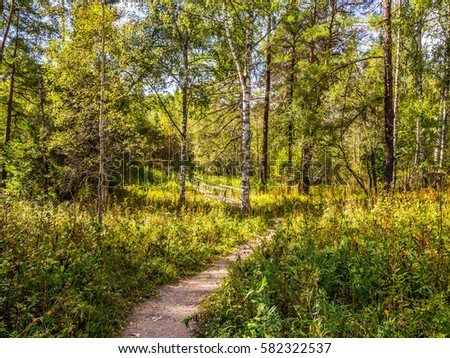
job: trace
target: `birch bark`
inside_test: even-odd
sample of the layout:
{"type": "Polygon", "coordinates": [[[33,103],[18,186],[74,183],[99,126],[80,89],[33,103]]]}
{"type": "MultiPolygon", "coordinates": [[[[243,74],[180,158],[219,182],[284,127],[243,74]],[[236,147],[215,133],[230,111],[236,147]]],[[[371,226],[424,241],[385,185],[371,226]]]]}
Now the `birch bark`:
{"type": "Polygon", "coordinates": [[[247,23],[245,29],[245,37],[243,59],[243,66],[239,58],[231,34],[231,27],[228,15],[228,11],[226,5],[226,0],[223,3],[224,22],[227,40],[233,57],[238,74],[242,93],[241,128],[242,152],[242,159],[241,172],[242,176],[241,185],[241,211],[243,215],[247,215],[251,212],[250,199],[250,172],[251,168],[250,157],[250,147],[251,135],[250,122],[251,78],[252,53],[253,45],[253,26],[254,16],[251,1],[248,5],[247,23]]]}

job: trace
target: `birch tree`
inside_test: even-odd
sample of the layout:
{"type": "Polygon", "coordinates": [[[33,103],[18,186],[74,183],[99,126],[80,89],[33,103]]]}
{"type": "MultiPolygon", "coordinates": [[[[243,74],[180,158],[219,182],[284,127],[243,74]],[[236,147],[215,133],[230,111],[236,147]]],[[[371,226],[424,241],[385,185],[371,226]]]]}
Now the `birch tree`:
{"type": "Polygon", "coordinates": [[[244,37],[243,51],[238,52],[236,42],[238,41],[232,32],[232,21],[230,17],[230,11],[227,4],[227,0],[223,0],[222,11],[223,9],[223,19],[226,37],[235,65],[238,75],[241,91],[242,100],[241,113],[241,122],[242,161],[241,170],[242,174],[241,189],[241,210],[243,215],[247,215],[251,212],[250,199],[250,173],[251,169],[250,156],[250,148],[251,134],[250,123],[251,89],[251,79],[252,59],[254,28],[254,14],[253,1],[249,1],[243,5],[242,14],[242,18],[240,18],[240,23],[243,27],[244,37]]]}

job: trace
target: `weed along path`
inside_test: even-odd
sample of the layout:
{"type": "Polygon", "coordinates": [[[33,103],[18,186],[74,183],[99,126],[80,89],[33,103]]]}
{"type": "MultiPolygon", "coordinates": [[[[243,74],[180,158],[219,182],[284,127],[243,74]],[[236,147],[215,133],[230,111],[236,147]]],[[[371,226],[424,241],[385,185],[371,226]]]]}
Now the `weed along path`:
{"type": "Polygon", "coordinates": [[[227,267],[229,263],[244,259],[250,255],[255,248],[271,238],[273,234],[272,229],[267,236],[253,242],[245,244],[240,247],[227,257],[222,258],[217,261],[207,270],[195,276],[185,279],[174,285],[165,286],[157,290],[157,297],[154,299],[148,299],[138,304],[134,307],[126,318],[129,325],[121,331],[121,337],[126,338],[190,338],[195,332],[195,328],[186,326],[182,320],[196,313],[201,303],[211,292],[219,287],[222,279],[226,277],[228,273],[227,267]]]}

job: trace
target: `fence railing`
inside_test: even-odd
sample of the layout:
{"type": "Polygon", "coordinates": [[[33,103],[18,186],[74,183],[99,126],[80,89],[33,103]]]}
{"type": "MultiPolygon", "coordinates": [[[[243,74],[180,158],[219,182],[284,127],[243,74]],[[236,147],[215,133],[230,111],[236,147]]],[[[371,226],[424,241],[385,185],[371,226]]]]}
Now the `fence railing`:
{"type": "Polygon", "coordinates": [[[202,194],[225,202],[232,205],[240,205],[241,201],[241,189],[234,187],[213,182],[214,181],[207,180],[197,176],[193,176],[189,181],[192,187],[202,194]]]}

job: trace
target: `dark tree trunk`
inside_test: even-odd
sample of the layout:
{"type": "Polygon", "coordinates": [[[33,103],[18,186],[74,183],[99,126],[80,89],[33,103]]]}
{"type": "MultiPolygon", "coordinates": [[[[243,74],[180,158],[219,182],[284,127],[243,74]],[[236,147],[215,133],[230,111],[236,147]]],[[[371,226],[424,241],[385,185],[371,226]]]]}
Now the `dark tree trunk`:
{"type": "MultiPolygon", "coordinates": [[[[301,166],[302,164],[301,173],[302,179],[299,186],[298,191],[303,194],[308,195],[311,183],[310,176],[310,169],[312,164],[313,156],[313,143],[311,139],[312,134],[310,129],[304,135],[302,150],[302,155],[301,166]]],[[[315,50],[316,44],[314,40],[310,42],[309,66],[315,65],[315,50]]],[[[311,25],[314,26],[317,24],[317,5],[315,2],[311,8],[311,25]]],[[[316,113],[317,109],[313,107],[311,110],[316,113]]],[[[319,100],[316,106],[320,106],[319,100]]]]}
{"type": "Polygon", "coordinates": [[[11,138],[11,127],[13,107],[14,89],[15,85],[16,63],[17,52],[18,46],[19,34],[19,30],[20,16],[18,12],[17,17],[17,22],[16,35],[14,45],[13,55],[11,69],[10,84],[8,100],[7,107],[7,115],[6,122],[5,139],[4,143],[5,145],[5,149],[3,161],[2,166],[2,172],[1,176],[3,184],[6,181],[7,177],[6,161],[7,155],[7,151],[10,144],[11,138]]]}
{"type": "Polygon", "coordinates": [[[394,138],[393,125],[394,121],[393,98],[392,87],[393,89],[392,62],[392,44],[391,21],[391,0],[383,0],[384,12],[384,34],[383,38],[384,60],[384,118],[385,116],[384,131],[385,142],[384,151],[384,190],[387,192],[391,190],[394,164],[394,138]]]}
{"type": "Polygon", "coordinates": [[[291,30],[290,34],[291,44],[290,42],[291,51],[291,55],[289,71],[289,82],[288,99],[289,117],[287,137],[288,143],[287,153],[288,159],[287,158],[289,174],[291,174],[293,166],[293,156],[294,134],[294,121],[293,114],[294,94],[294,90],[296,78],[295,73],[295,68],[297,60],[297,38],[298,34],[295,30],[291,30]]]}
{"type": "Polygon", "coordinates": [[[310,170],[312,162],[313,154],[313,148],[312,144],[308,141],[304,141],[302,149],[302,172],[301,170],[302,177],[300,185],[298,189],[300,195],[301,194],[308,195],[310,188],[311,184],[310,175],[310,170]]]}
{"type": "Polygon", "coordinates": [[[44,110],[45,102],[45,94],[44,89],[43,78],[41,70],[41,66],[39,64],[38,71],[38,81],[39,111],[39,116],[41,123],[41,134],[39,137],[39,145],[41,153],[42,159],[43,168],[44,184],[44,190],[45,194],[48,194],[48,189],[49,185],[48,180],[49,170],[49,166],[47,161],[46,150],[46,145],[48,134],[48,125],[44,110]]]}
{"type": "Polygon", "coordinates": [[[2,61],[4,56],[4,50],[9,32],[11,24],[12,24],[13,15],[15,8],[15,0],[11,0],[10,10],[7,22],[6,22],[2,39],[2,41],[0,44],[0,65],[2,61]]]}
{"type": "MultiPolygon", "coordinates": [[[[291,110],[288,127],[288,168],[290,172],[292,169],[293,152],[294,136],[294,125],[292,111],[293,102],[294,94],[295,72],[295,57],[293,57],[291,61],[291,71],[289,87],[289,105],[291,110]]],[[[295,56],[295,53],[292,54],[295,56]]],[[[295,52],[295,47],[294,50],[295,52]]]]}
{"type": "Polygon", "coordinates": [[[104,102],[105,80],[105,64],[106,60],[105,49],[105,0],[102,0],[101,7],[102,5],[102,18],[101,41],[101,52],[100,56],[101,64],[100,83],[99,124],[99,163],[98,186],[98,224],[102,226],[105,199],[104,201],[104,189],[105,167],[104,168],[105,161],[105,157],[104,148],[105,144],[104,123],[104,102]]]}

